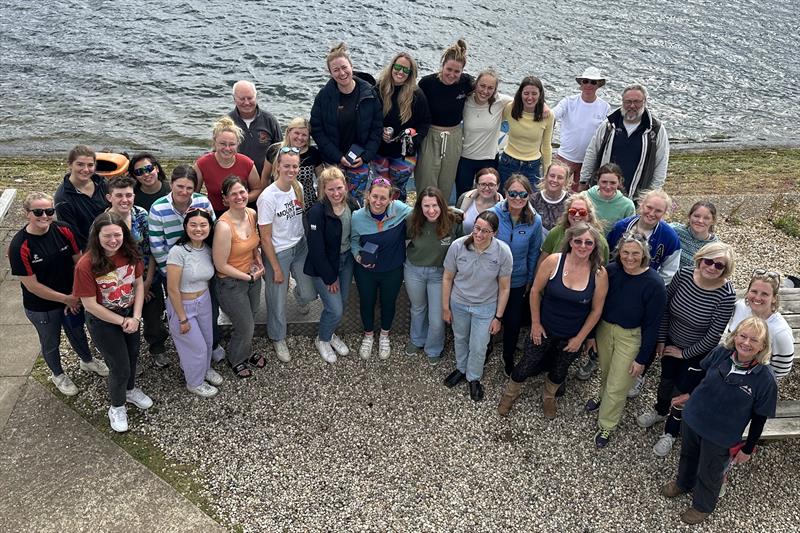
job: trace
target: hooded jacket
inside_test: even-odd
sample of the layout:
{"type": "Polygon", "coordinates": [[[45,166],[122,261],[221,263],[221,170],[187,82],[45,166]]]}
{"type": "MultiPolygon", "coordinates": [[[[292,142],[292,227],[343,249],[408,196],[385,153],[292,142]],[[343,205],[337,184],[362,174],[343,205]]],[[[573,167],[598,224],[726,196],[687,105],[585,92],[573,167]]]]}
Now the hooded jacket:
{"type": "Polygon", "coordinates": [[[59,221],[66,222],[73,228],[80,249],[85,250],[88,238],[89,230],[96,217],[108,208],[109,204],[106,198],[107,191],[105,179],[97,174],[93,174],[91,178],[95,186],[94,194],[90,198],[78,191],[69,179],[70,174],[66,174],[55,194],[54,198],[56,213],[59,221]]]}

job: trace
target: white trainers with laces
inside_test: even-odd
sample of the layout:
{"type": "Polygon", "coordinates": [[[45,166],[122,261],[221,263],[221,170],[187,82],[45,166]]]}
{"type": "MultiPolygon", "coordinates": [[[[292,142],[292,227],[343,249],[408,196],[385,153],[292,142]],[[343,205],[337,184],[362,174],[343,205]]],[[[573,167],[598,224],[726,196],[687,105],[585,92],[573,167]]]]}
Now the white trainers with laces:
{"type": "Polygon", "coordinates": [[[631,387],[627,393],[627,398],[631,399],[636,397],[640,395],[644,387],[646,379],[644,375],[639,375],[635,380],[631,387]]]}
{"type": "Polygon", "coordinates": [[[222,376],[218,372],[212,368],[209,368],[206,372],[205,377],[205,381],[214,386],[218,386],[222,384],[224,380],[222,376]]]}
{"type": "Polygon", "coordinates": [[[654,446],[653,449],[654,454],[659,457],[665,457],[668,455],[672,448],[676,439],[676,437],[666,433],[662,434],[654,446]]]}
{"type": "Polygon", "coordinates": [[[287,363],[291,361],[291,356],[287,345],[284,339],[279,341],[273,341],[273,345],[276,353],[277,358],[282,362],[287,363]]]}
{"type": "Polygon", "coordinates": [[[126,391],[126,401],[133,404],[140,409],[145,410],[150,408],[153,404],[153,400],[148,396],[139,388],[133,388],[133,389],[126,391]]]}
{"type": "Polygon", "coordinates": [[[60,375],[56,376],[51,375],[49,379],[50,379],[60,392],[66,396],[72,396],[77,395],[79,391],[77,387],[67,374],[62,372],[60,375]]]}
{"type": "Polygon", "coordinates": [[[118,433],[128,432],[128,420],[126,407],[124,405],[120,407],[109,407],[108,414],[111,429],[118,433]]]}
{"type": "Polygon", "coordinates": [[[374,339],[374,335],[364,335],[360,346],[359,353],[360,357],[365,360],[370,358],[372,350],[374,339]]]}
{"type": "Polygon", "coordinates": [[[388,335],[381,334],[379,337],[379,357],[382,361],[388,359],[391,353],[391,347],[390,340],[388,335]]]}
{"type": "Polygon", "coordinates": [[[335,353],[330,342],[322,341],[317,337],[314,342],[315,345],[319,353],[324,361],[331,364],[336,362],[337,358],[335,353]]]}
{"type": "Polygon", "coordinates": [[[215,396],[219,391],[216,387],[204,381],[197,387],[189,387],[187,384],[187,390],[192,393],[201,397],[208,398],[215,396]]]}
{"type": "Polygon", "coordinates": [[[94,373],[101,377],[107,377],[109,373],[109,369],[102,360],[94,358],[88,362],[80,361],[79,366],[82,371],[94,373]]]}
{"type": "Polygon", "coordinates": [[[335,334],[333,334],[330,341],[330,344],[335,351],[339,356],[349,356],[350,351],[347,345],[335,334]]]}
{"type": "Polygon", "coordinates": [[[636,418],[636,422],[639,427],[643,428],[647,428],[651,427],[657,423],[662,421],[666,419],[666,416],[659,415],[653,408],[641,414],[636,418]]]}

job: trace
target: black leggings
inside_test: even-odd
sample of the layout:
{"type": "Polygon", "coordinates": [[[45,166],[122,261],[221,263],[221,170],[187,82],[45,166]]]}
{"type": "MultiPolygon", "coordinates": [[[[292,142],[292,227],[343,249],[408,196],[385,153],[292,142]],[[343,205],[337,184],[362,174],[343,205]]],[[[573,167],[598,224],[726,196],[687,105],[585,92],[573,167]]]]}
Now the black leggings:
{"type": "Polygon", "coordinates": [[[390,331],[395,313],[397,300],[403,280],[404,274],[403,266],[387,272],[375,272],[356,263],[354,274],[360,300],[360,314],[365,332],[372,332],[374,328],[374,308],[380,292],[380,310],[381,328],[386,331],[390,331]]]}
{"type": "Polygon", "coordinates": [[[527,301],[525,297],[525,292],[526,286],[524,285],[519,287],[510,289],[508,301],[503,316],[503,357],[506,369],[510,372],[514,367],[514,357],[518,340],[519,334],[524,317],[524,312],[527,301]]]}
{"type": "Polygon", "coordinates": [[[543,338],[541,345],[535,345],[527,336],[524,349],[524,355],[511,374],[511,379],[518,383],[524,382],[528,377],[537,375],[548,370],[548,380],[556,385],[565,382],[569,367],[578,357],[580,352],[569,352],[563,351],[570,339],[551,337],[543,338]]]}

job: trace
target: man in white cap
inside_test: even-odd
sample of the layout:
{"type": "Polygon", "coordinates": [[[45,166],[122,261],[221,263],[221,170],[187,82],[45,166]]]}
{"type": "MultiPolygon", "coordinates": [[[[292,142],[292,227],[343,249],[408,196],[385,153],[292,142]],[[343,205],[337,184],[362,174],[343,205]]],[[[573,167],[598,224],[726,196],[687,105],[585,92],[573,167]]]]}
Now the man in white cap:
{"type": "Polygon", "coordinates": [[[595,67],[589,67],[580,76],[575,77],[580,89],[580,93],[563,98],[553,110],[555,118],[559,122],[560,140],[560,146],[557,152],[556,157],[566,163],[573,171],[573,179],[572,190],[577,191],[581,169],[587,147],[598,127],[606,118],[610,111],[609,103],[597,96],[597,90],[605,85],[606,80],[601,74],[600,70],[595,67]]]}

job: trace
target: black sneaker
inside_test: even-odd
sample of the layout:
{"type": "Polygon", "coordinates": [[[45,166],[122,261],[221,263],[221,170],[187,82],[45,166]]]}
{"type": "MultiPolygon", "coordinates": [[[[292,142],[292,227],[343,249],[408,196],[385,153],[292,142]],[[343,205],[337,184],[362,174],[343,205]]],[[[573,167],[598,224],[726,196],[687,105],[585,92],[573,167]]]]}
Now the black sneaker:
{"type": "Polygon", "coordinates": [[[601,403],[600,399],[596,398],[592,398],[587,401],[585,405],[585,411],[591,413],[598,411],[601,403]]]}
{"type": "Polygon", "coordinates": [[[597,431],[595,438],[595,444],[598,449],[605,448],[608,444],[610,437],[611,431],[602,428],[597,431]]]}
{"type": "Polygon", "coordinates": [[[450,374],[445,378],[444,383],[448,388],[453,388],[465,379],[466,375],[457,369],[450,374]]]}
{"type": "Polygon", "coordinates": [[[469,386],[470,394],[471,399],[476,402],[482,401],[484,398],[484,390],[481,384],[478,380],[474,380],[469,382],[469,386]]]}

